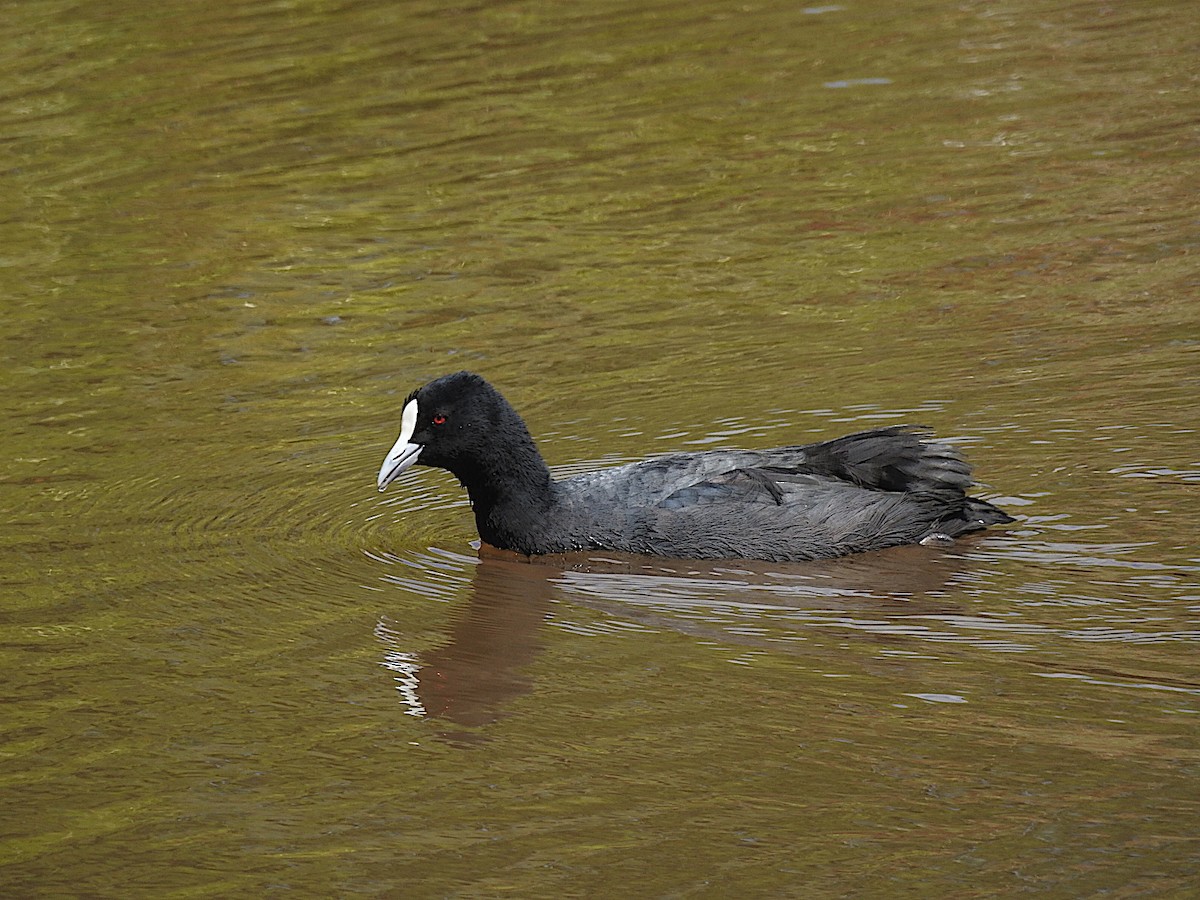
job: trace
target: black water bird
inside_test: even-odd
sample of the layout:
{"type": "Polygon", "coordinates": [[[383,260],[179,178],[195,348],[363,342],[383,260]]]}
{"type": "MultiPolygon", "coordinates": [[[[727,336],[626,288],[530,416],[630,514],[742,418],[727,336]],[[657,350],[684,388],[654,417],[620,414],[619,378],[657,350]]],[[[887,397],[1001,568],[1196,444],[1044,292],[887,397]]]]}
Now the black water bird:
{"type": "Polygon", "coordinates": [[[829,558],[906,544],[940,542],[1013,519],[994,505],[965,493],[972,484],[969,465],[955,448],[932,439],[927,428],[903,425],[878,428],[819,443],[762,450],[717,450],[677,453],[555,481],[520,416],[488,382],[476,374],[461,372],[439,378],[410,393],[403,404],[400,435],[383,463],[376,482],[380,491],[414,463],[449,470],[468,491],[481,540],[494,547],[532,556],[582,550],[607,550],[679,558],[738,558],[782,561],[829,558]]]}

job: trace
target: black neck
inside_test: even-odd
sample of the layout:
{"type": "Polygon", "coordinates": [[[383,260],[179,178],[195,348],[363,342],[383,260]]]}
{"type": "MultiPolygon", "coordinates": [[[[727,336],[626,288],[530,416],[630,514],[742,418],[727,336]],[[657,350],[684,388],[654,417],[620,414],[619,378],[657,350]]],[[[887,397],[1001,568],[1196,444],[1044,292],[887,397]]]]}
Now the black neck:
{"type": "Polygon", "coordinates": [[[525,425],[516,413],[509,410],[511,418],[493,432],[494,438],[490,453],[475,459],[455,473],[468,491],[481,539],[496,547],[531,554],[547,528],[556,496],[553,478],[525,425]]]}

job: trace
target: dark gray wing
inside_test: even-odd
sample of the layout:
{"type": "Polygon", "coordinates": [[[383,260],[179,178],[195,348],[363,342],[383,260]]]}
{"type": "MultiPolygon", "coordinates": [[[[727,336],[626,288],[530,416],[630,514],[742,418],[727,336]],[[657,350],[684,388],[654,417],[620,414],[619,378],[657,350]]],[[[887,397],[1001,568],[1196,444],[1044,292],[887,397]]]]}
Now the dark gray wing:
{"type": "Polygon", "coordinates": [[[706,498],[712,501],[739,496],[748,502],[780,501],[781,484],[813,486],[834,481],[873,491],[964,495],[971,483],[970,468],[955,447],[928,439],[929,430],[916,426],[890,426],[814,444],[761,450],[736,450],[675,454],[571,478],[563,484],[575,498],[618,502],[631,507],[655,506],[666,501],[677,507],[706,498]]]}
{"type": "Polygon", "coordinates": [[[604,547],[671,556],[812,559],[915,542],[932,533],[958,534],[981,527],[989,521],[1005,521],[1007,516],[982,501],[968,501],[965,492],[970,484],[970,468],[954,447],[927,439],[927,430],[911,426],[891,426],[815,444],[759,451],[739,450],[676,454],[578,476],[560,483],[568,515],[564,523],[577,545],[604,547]]]}

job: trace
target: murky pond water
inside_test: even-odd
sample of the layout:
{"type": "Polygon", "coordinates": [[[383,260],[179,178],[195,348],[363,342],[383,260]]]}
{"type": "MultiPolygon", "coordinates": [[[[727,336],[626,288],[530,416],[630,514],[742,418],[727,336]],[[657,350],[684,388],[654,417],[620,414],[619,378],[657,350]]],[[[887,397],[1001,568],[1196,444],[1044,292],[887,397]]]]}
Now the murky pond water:
{"type": "Polygon", "coordinates": [[[493,3],[78,3],[31,0],[4,8],[0,73],[4,446],[0,486],[4,571],[0,884],[6,895],[775,896],[1189,896],[1199,889],[1200,575],[1195,506],[1200,480],[1196,35],[1192,4],[880,3],[493,3]],[[525,414],[549,461],[563,473],[674,449],[799,443],[885,422],[920,421],[965,442],[986,495],[1020,517],[1016,524],[948,548],[911,548],[806,567],[592,558],[528,565],[476,554],[466,499],[445,473],[414,469],[381,497],[372,482],[410,388],[459,367],[483,371],[525,414]]]}

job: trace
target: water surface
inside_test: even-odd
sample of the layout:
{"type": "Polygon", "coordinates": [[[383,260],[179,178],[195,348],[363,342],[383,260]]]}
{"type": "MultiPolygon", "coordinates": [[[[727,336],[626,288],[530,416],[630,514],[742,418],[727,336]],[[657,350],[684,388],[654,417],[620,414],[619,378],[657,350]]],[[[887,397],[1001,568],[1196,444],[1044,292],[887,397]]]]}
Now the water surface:
{"type": "Polygon", "coordinates": [[[1190,896],[1196,890],[1200,587],[1194,508],[1200,482],[1194,12],[1180,0],[1122,5],[1005,3],[686,4],[172,3],[156,6],[30,1],[5,8],[0,76],[4,447],[0,477],[4,704],[0,884],[13,896],[353,895],[514,896],[1190,896]],[[524,412],[550,463],[563,474],[670,450],[797,443],[882,424],[920,421],[965,444],[987,495],[1020,520],[949,548],[910,548],[806,567],[591,556],[529,564],[477,554],[465,497],[445,473],[412,470],[381,496],[372,483],[409,389],[459,367],[482,371],[524,412]]]}

